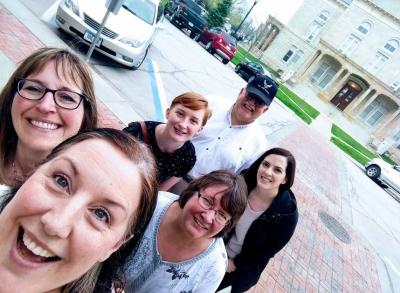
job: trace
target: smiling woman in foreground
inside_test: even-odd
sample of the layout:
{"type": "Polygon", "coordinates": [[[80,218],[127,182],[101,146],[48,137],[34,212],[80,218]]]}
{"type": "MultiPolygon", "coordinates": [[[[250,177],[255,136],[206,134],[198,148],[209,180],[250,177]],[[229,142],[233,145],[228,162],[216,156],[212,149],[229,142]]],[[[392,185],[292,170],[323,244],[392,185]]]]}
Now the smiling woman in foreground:
{"type": "MultiPolygon", "coordinates": [[[[151,155],[145,146],[120,131],[112,129],[100,129],[82,133],[67,140],[54,149],[43,164],[13,193],[3,200],[0,216],[0,284],[4,292],[94,292],[94,286],[100,287],[111,283],[120,284],[114,279],[118,267],[114,265],[121,262],[120,254],[116,252],[142,230],[153,211],[156,199],[155,195],[156,177],[155,165],[151,155]],[[100,270],[107,272],[98,277],[100,270]]],[[[102,292],[108,291],[103,288],[102,292]]]]}

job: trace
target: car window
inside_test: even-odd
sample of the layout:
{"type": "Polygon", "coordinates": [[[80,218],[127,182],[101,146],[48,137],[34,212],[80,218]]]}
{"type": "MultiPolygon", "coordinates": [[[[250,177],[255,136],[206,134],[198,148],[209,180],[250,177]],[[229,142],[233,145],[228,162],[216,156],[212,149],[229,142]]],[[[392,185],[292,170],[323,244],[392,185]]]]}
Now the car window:
{"type": "Polygon", "coordinates": [[[236,46],[237,41],[236,40],[234,37],[225,32],[223,32],[224,39],[226,40],[231,44],[235,46],[236,46]]]}
{"type": "Polygon", "coordinates": [[[123,5],[121,6],[136,16],[144,21],[149,24],[153,24],[154,22],[155,15],[156,9],[156,5],[153,3],[147,0],[125,0],[123,5]]]}
{"type": "Polygon", "coordinates": [[[197,14],[198,14],[202,15],[203,13],[201,8],[198,4],[193,1],[189,0],[188,0],[181,1],[184,3],[192,10],[197,14]]]}
{"type": "Polygon", "coordinates": [[[159,22],[161,19],[163,15],[164,11],[164,6],[160,0],[158,7],[157,13],[157,17],[156,22],[159,22]]]}

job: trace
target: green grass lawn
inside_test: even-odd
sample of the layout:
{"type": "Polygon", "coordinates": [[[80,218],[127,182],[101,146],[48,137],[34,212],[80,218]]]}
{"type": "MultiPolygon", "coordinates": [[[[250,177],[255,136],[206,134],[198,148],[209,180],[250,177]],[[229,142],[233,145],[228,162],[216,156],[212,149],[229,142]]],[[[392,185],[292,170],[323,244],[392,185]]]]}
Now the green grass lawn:
{"type": "Polygon", "coordinates": [[[348,134],[340,128],[335,124],[332,125],[331,133],[336,137],[343,141],[356,150],[361,153],[366,157],[371,159],[377,156],[376,155],[375,153],[369,150],[354,139],[348,134]]]}
{"type": "Polygon", "coordinates": [[[370,158],[365,156],[364,154],[355,149],[351,146],[336,137],[332,136],[334,137],[331,137],[331,142],[334,143],[334,144],[361,164],[364,165],[369,161],[370,161],[370,158]]]}

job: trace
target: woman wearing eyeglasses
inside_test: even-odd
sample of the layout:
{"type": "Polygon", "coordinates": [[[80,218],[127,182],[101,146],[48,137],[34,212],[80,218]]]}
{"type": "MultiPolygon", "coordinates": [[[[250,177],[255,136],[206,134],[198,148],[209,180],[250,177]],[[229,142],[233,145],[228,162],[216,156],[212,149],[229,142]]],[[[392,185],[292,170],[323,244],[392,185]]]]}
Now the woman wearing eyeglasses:
{"type": "Polygon", "coordinates": [[[249,192],[247,207],[234,228],[226,239],[226,248],[229,259],[226,275],[218,289],[220,290],[231,285],[231,293],[245,292],[257,283],[261,274],[271,258],[289,242],[295,230],[298,219],[298,213],[296,199],[293,193],[290,189],[293,184],[296,165],[295,158],[288,150],[280,148],[273,148],[267,151],[246,170],[244,176],[249,192]]]}
{"type": "Polygon", "coordinates": [[[80,131],[96,127],[97,121],[97,111],[92,79],[90,71],[86,63],[75,54],[68,50],[55,48],[43,48],[36,51],[21,62],[0,93],[0,183],[14,186],[22,182],[29,174],[50,152],[56,145],[80,131]]]}
{"type": "Polygon", "coordinates": [[[243,212],[246,205],[246,198],[247,190],[243,178],[228,171],[215,171],[197,179],[193,180],[179,198],[174,194],[166,192],[159,192],[157,206],[152,218],[137,248],[127,259],[125,265],[126,279],[126,292],[214,292],[223,278],[227,265],[227,258],[223,242],[221,237],[228,232],[243,212]]]}

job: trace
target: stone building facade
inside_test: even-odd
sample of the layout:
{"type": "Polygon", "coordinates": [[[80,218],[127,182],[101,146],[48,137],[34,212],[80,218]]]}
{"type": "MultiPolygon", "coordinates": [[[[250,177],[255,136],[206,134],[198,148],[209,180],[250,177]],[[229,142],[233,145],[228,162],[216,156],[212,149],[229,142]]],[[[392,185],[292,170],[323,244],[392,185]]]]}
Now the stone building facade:
{"type": "Polygon", "coordinates": [[[259,43],[258,50],[262,50],[261,59],[273,69],[280,73],[282,79],[301,95],[306,89],[310,90],[322,100],[331,104],[349,120],[358,125],[368,138],[368,143],[380,153],[387,151],[400,160],[400,1],[374,0],[305,0],[301,6],[285,27],[271,17],[263,27],[276,27],[280,30],[272,37],[266,35],[259,43]]]}

